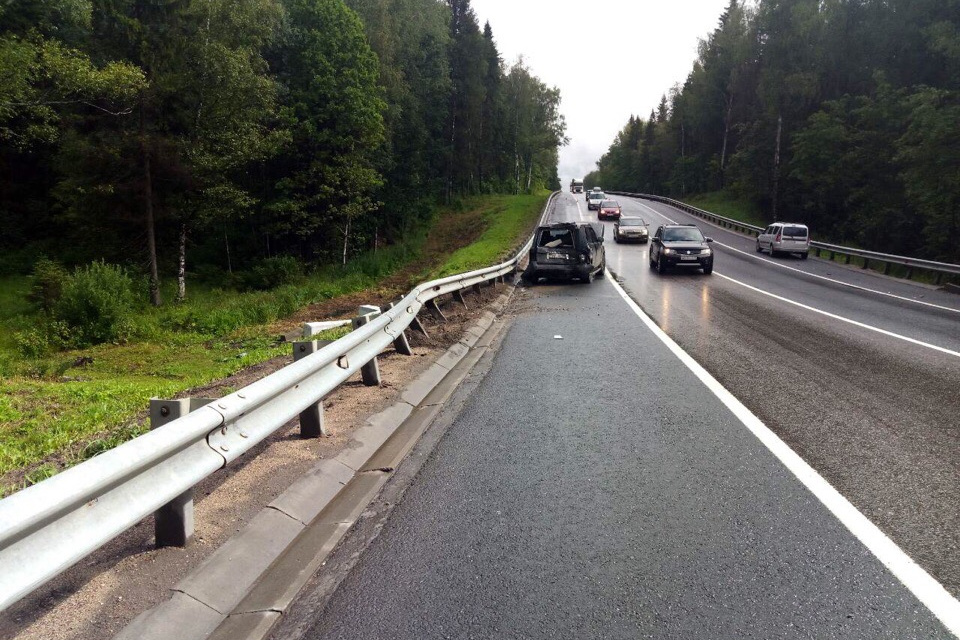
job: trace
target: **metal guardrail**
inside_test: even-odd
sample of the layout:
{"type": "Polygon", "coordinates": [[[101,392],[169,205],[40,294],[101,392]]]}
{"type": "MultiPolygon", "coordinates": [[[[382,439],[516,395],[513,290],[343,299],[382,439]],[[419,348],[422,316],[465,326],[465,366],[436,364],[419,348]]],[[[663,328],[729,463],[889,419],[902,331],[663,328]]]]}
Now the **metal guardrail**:
{"type": "MultiPolygon", "coordinates": [[[[941,284],[944,274],[960,275],[960,265],[926,260],[835,245],[816,241],[809,243],[818,257],[824,252],[829,254],[831,261],[837,255],[846,256],[846,264],[850,264],[852,255],[864,259],[862,268],[867,269],[873,261],[884,265],[883,274],[889,274],[891,264],[907,266],[906,278],[911,279],[914,269],[921,269],[935,273],[935,284],[941,284]]],[[[662,196],[614,191],[607,191],[607,193],[650,200],[664,203],[707,220],[720,226],[758,236],[764,228],[735,220],[662,196]]]]}
{"type": "MultiPolygon", "coordinates": [[[[533,236],[512,259],[494,266],[427,282],[418,286],[388,310],[338,340],[260,380],[57,475],[0,500],[0,611],[142,520],[250,450],[303,411],[315,405],[397,339],[430,300],[517,272],[518,261],[529,251],[533,236]]],[[[549,197],[540,221],[547,215],[558,191],[549,197]]]]}

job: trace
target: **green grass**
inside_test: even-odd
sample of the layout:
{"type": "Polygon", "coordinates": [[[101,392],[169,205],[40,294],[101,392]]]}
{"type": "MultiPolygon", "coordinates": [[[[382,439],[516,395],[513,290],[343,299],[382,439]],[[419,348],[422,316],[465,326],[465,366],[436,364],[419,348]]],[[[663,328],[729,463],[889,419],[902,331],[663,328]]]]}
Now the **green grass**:
{"type": "Polygon", "coordinates": [[[433,274],[437,277],[461,273],[492,265],[508,258],[529,236],[541,213],[549,192],[528,195],[487,197],[483,199],[484,207],[484,218],[489,225],[479,238],[468,246],[454,252],[433,274]]]}
{"type": "Polygon", "coordinates": [[[26,300],[31,280],[24,277],[0,277],[0,477],[26,469],[29,473],[15,483],[0,483],[0,496],[46,477],[141,434],[146,427],[139,419],[151,397],[168,397],[219,380],[247,367],[288,353],[291,345],[281,341],[271,325],[316,302],[379,287],[383,279],[406,268],[418,274],[455,273],[491,264],[515,250],[530,231],[548,194],[532,196],[497,196],[466,199],[457,212],[439,212],[430,241],[442,247],[425,257],[426,229],[412,241],[357,258],[346,268],[325,267],[293,284],[262,292],[239,292],[190,283],[186,303],[153,308],[145,305],[131,318],[132,335],[126,344],[106,344],[29,359],[20,356],[14,334],[44,321],[26,300]],[[444,234],[461,234],[466,225],[477,241],[457,252],[443,251],[444,234]]]}
{"type": "Polygon", "coordinates": [[[768,224],[757,205],[747,200],[739,199],[724,191],[718,191],[688,196],[681,200],[685,203],[721,216],[756,226],[764,227],[768,224]]]}

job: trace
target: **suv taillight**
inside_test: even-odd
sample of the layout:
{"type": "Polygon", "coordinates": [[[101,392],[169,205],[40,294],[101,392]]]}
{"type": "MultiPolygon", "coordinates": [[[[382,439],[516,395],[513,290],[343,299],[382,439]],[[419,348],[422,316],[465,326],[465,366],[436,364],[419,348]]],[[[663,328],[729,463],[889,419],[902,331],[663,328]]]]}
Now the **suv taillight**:
{"type": "Polygon", "coordinates": [[[775,242],[781,242],[782,237],[780,233],[778,233],[775,238],[775,242]]]}

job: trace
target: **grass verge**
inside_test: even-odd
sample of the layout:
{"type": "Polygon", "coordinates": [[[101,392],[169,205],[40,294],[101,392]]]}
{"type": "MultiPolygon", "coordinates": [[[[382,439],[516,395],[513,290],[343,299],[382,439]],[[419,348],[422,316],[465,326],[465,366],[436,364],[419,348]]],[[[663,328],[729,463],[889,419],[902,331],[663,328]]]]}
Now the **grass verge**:
{"type": "Polygon", "coordinates": [[[189,302],[155,309],[144,305],[132,319],[134,332],[127,344],[106,344],[27,360],[19,355],[13,335],[41,320],[26,299],[31,280],[20,276],[0,279],[0,497],[42,479],[143,433],[148,427],[143,416],[150,397],[171,397],[231,375],[266,360],[289,355],[289,345],[278,335],[291,324],[284,319],[312,304],[382,287],[387,279],[400,289],[429,275],[454,273],[490,264],[516,248],[530,230],[548,194],[467,198],[455,208],[439,211],[431,228],[408,242],[354,260],[347,268],[324,268],[296,283],[265,292],[241,292],[191,286],[189,302]]]}
{"type": "Polygon", "coordinates": [[[761,227],[765,227],[768,223],[763,217],[759,208],[756,204],[744,199],[739,199],[726,192],[719,191],[692,195],[681,200],[686,203],[695,207],[741,222],[761,227]]]}
{"type": "Polygon", "coordinates": [[[492,265],[509,258],[519,245],[527,239],[533,226],[538,220],[549,192],[545,191],[537,194],[529,195],[488,197],[482,200],[488,204],[488,209],[484,214],[485,230],[476,240],[452,253],[441,266],[434,271],[434,277],[440,277],[465,272],[492,265]]]}

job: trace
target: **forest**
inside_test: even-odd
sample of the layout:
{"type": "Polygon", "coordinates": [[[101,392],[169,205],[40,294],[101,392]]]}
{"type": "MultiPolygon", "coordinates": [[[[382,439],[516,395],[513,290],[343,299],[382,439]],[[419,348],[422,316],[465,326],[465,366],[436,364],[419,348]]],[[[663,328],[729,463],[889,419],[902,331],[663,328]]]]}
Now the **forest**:
{"type": "Polygon", "coordinates": [[[758,209],[766,221],[785,220],[808,223],[815,238],[855,244],[866,249],[960,263],[960,3],[955,0],[759,0],[755,3],[731,0],[714,31],[700,43],[698,58],[685,82],[672,88],[648,117],[632,115],[585,182],[613,189],[680,197],[717,192],[758,209]]]}
{"type": "Polygon", "coordinates": [[[130,275],[143,278],[153,305],[172,302],[160,284],[176,279],[175,300],[184,298],[191,277],[255,287],[258,279],[234,275],[346,263],[360,255],[422,232],[437,203],[449,204],[474,193],[524,193],[557,186],[557,150],[565,139],[559,91],[544,84],[520,61],[507,65],[498,52],[491,25],[481,26],[467,0],[4,0],[0,2],[0,275],[29,273],[40,265],[47,276],[84,265],[119,265],[130,275]]]}

